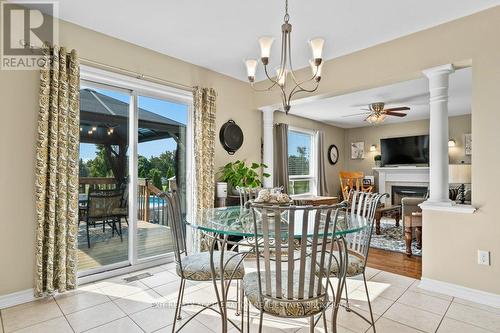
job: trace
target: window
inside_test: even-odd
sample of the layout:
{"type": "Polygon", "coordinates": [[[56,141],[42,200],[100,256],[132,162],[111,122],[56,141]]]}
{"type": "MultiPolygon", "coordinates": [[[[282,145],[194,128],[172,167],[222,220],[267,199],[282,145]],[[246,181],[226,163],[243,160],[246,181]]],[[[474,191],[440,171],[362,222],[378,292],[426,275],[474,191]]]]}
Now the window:
{"type": "Polygon", "coordinates": [[[288,132],[288,161],[289,183],[288,190],[290,195],[307,194],[316,194],[315,169],[315,160],[314,156],[315,150],[315,134],[311,131],[292,128],[288,132]]]}

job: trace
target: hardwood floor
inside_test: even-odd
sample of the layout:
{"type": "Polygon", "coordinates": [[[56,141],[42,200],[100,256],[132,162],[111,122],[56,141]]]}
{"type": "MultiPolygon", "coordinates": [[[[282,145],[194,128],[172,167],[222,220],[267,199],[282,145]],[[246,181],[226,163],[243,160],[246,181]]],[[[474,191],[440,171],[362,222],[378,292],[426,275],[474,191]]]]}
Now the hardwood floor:
{"type": "Polygon", "coordinates": [[[408,258],[406,254],[372,248],[370,247],[367,266],[378,269],[406,276],[413,278],[420,279],[422,272],[422,261],[421,257],[413,256],[408,258]]]}

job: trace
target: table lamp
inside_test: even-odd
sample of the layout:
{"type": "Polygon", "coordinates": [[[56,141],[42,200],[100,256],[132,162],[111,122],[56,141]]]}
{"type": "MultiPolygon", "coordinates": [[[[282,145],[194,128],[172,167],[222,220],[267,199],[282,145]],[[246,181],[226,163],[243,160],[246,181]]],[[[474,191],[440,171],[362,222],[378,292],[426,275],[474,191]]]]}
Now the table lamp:
{"type": "Polygon", "coordinates": [[[471,184],[471,165],[462,163],[463,164],[449,164],[449,184],[461,184],[459,188],[460,199],[460,203],[463,204],[465,203],[465,184],[471,184]]]}

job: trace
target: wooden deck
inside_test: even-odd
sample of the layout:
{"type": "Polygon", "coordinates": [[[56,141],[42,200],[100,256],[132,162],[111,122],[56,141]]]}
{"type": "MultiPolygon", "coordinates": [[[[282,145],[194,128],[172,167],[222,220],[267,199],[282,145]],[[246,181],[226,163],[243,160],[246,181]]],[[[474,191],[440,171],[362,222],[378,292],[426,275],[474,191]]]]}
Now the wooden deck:
{"type": "MultiPolygon", "coordinates": [[[[89,249],[87,245],[85,229],[85,222],[80,225],[78,253],[78,270],[82,271],[124,261],[128,260],[128,229],[126,223],[122,222],[123,234],[123,242],[117,234],[113,236],[110,227],[106,227],[104,234],[101,227],[92,228],[91,239],[91,248],[89,249]]],[[[170,228],[165,226],[138,220],[138,258],[144,258],[173,251],[173,245],[170,228]]]]}

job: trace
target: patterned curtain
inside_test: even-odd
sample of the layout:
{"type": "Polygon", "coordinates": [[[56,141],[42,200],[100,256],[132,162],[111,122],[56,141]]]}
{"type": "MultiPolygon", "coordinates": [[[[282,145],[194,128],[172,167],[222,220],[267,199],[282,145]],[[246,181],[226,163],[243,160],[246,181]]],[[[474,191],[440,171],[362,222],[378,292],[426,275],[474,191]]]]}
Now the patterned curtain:
{"type": "MultiPolygon", "coordinates": [[[[210,208],[214,206],[215,178],[215,144],[216,130],[215,126],[216,112],[216,94],[215,89],[195,87],[193,93],[194,115],[194,154],[195,192],[194,205],[195,219],[198,219],[203,209],[210,208]]],[[[194,250],[206,249],[206,243],[202,237],[195,237],[193,244],[194,250]]]]}
{"type": "Polygon", "coordinates": [[[41,70],[38,127],[38,136],[36,145],[36,216],[37,222],[35,296],[39,297],[46,293],[61,292],[76,288],[78,211],[79,106],[79,67],[77,55],[74,50],[68,55],[65,48],[56,46],[47,51],[45,65],[41,70]]]}

